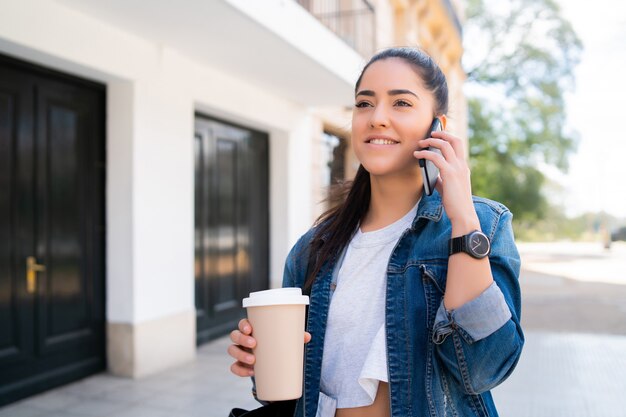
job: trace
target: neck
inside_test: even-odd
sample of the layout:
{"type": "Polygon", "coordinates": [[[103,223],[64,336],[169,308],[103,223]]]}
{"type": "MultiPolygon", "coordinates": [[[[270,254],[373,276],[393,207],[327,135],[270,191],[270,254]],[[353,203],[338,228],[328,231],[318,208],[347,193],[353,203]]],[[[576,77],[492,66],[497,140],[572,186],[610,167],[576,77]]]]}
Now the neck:
{"type": "Polygon", "coordinates": [[[392,176],[376,176],[370,175],[371,191],[371,198],[368,211],[360,226],[362,231],[366,232],[380,229],[389,225],[400,219],[412,209],[419,200],[423,191],[421,177],[416,176],[414,172],[404,174],[400,174],[392,176]]]}

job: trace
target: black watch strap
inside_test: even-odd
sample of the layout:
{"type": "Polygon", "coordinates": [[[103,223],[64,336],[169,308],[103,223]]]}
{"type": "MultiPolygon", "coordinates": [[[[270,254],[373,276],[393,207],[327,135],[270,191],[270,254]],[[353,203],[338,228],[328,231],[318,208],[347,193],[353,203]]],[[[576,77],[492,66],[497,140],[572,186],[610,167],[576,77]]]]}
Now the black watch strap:
{"type": "Polygon", "coordinates": [[[489,255],[491,251],[491,247],[490,242],[487,236],[479,230],[476,230],[464,236],[451,238],[449,242],[449,256],[460,252],[464,252],[477,259],[481,259],[489,255]]]}
{"type": "Polygon", "coordinates": [[[462,236],[453,238],[450,239],[449,250],[449,255],[450,255],[461,252],[466,252],[465,245],[465,236],[462,236]]]}

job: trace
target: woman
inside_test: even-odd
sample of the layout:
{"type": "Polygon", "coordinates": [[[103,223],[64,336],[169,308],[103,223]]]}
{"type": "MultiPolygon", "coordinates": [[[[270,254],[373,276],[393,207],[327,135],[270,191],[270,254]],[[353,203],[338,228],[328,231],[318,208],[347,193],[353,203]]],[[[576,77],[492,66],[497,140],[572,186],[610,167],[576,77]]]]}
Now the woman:
{"type": "MultiPolygon", "coordinates": [[[[489,390],[508,378],[520,356],[524,340],[520,323],[519,256],[513,239],[510,211],[499,203],[472,196],[463,140],[445,131],[448,94],[445,77],[433,60],[420,50],[409,48],[391,48],[376,54],[363,70],[356,84],[352,126],[352,145],[361,165],[343,203],[321,216],[316,225],[297,242],[286,260],[283,287],[302,287],[312,294],[307,323],[304,396],[297,402],[295,416],[367,417],[372,416],[498,416],[489,390]],[[429,196],[424,191],[419,159],[432,161],[441,173],[434,193],[429,196]],[[434,117],[442,123],[444,131],[429,132],[434,117]],[[437,148],[441,153],[431,152],[428,147],[437,148]]],[[[250,352],[255,343],[248,320],[241,320],[238,330],[232,331],[229,354],[237,360],[230,369],[238,376],[251,376],[254,357],[250,352]]]]}

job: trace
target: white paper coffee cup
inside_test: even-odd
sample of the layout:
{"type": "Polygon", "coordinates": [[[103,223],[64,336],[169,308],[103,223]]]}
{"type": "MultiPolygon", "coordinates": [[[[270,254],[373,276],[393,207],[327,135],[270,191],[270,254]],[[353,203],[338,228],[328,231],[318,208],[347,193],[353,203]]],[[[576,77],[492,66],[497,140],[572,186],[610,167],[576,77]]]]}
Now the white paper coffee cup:
{"type": "Polygon", "coordinates": [[[301,288],[281,288],[250,293],[250,297],[243,299],[243,307],[247,309],[247,314],[253,330],[252,336],[256,339],[257,344],[253,350],[256,360],[254,367],[256,386],[257,398],[266,401],[276,401],[300,398],[302,393],[305,317],[305,306],[309,304],[309,297],[302,295],[301,288]]]}

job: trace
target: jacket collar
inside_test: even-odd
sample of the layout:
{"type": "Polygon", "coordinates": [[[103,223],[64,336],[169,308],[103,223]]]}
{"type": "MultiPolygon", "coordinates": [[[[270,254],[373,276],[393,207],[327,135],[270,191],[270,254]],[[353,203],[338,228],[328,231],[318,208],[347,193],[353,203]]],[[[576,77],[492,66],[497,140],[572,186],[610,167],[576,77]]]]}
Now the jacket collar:
{"type": "Polygon", "coordinates": [[[427,196],[424,192],[418,206],[416,216],[413,221],[412,225],[412,229],[415,229],[420,219],[424,219],[431,220],[437,222],[442,219],[443,211],[443,207],[441,197],[436,189],[431,196],[427,196]]]}

